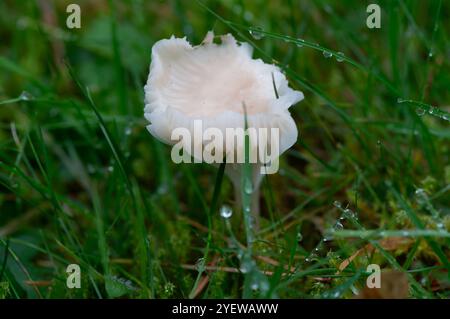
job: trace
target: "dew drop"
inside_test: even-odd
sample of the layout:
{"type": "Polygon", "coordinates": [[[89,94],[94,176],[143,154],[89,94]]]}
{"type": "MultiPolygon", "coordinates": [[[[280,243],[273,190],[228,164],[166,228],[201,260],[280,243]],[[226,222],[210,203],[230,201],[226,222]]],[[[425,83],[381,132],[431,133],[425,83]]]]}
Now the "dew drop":
{"type": "Polygon", "coordinates": [[[416,201],[421,205],[425,204],[427,202],[428,196],[424,189],[423,188],[419,188],[415,191],[414,195],[416,196],[416,201]]]}
{"type": "Polygon", "coordinates": [[[332,239],[332,237],[328,236],[327,236],[323,238],[323,242],[330,242],[332,239]]]}
{"type": "Polygon", "coordinates": [[[324,57],[326,58],[330,58],[334,55],[330,52],[325,50],[322,52],[324,57]]]}
{"type": "Polygon", "coordinates": [[[427,286],[428,282],[428,278],[427,277],[423,277],[420,281],[423,286],[427,286]]]}
{"type": "Polygon", "coordinates": [[[336,61],[339,62],[343,62],[344,60],[344,55],[345,57],[344,53],[340,52],[337,52],[336,56],[334,57],[336,57],[336,61]]]}
{"type": "Polygon", "coordinates": [[[305,257],[305,261],[309,263],[310,262],[311,262],[318,258],[317,254],[313,253],[311,253],[306,259],[305,257]]]}
{"type": "Polygon", "coordinates": [[[248,253],[243,253],[240,266],[240,271],[245,274],[251,272],[252,270],[256,265],[254,261],[248,253]]]}
{"type": "Polygon", "coordinates": [[[244,274],[248,273],[249,271],[249,267],[247,263],[243,262],[240,267],[240,271],[244,274]]]}
{"type": "Polygon", "coordinates": [[[338,201],[334,201],[333,204],[335,207],[340,208],[342,207],[342,204],[338,201]]]}
{"type": "Polygon", "coordinates": [[[417,108],[416,109],[416,114],[419,116],[423,116],[425,113],[425,109],[424,109],[420,107],[419,107],[417,108]]]}
{"type": "Polygon", "coordinates": [[[112,166],[108,166],[107,170],[110,172],[113,172],[114,171],[114,167],[112,166]]]}
{"type": "Polygon", "coordinates": [[[205,269],[205,262],[204,258],[199,258],[195,264],[195,268],[196,268],[198,272],[203,272],[205,269]]]}
{"type": "Polygon", "coordinates": [[[301,242],[303,238],[303,236],[299,231],[297,234],[297,242],[301,242]]]}
{"type": "Polygon", "coordinates": [[[351,210],[347,208],[346,208],[343,213],[344,217],[347,218],[354,218],[355,216],[355,215],[352,210],[351,210]]]}
{"type": "Polygon", "coordinates": [[[239,250],[237,254],[238,259],[242,260],[241,259],[243,258],[244,254],[245,253],[241,250],[239,250]]]}
{"type": "Polygon", "coordinates": [[[250,35],[256,40],[259,40],[263,38],[264,37],[264,33],[263,33],[261,28],[260,27],[256,27],[250,30],[249,31],[250,35]]]}
{"type": "Polygon", "coordinates": [[[297,39],[298,42],[296,44],[298,48],[299,48],[303,47],[304,41],[305,40],[298,38],[300,39],[297,39]]]}
{"type": "Polygon", "coordinates": [[[25,101],[32,100],[34,98],[33,95],[26,91],[24,91],[20,94],[19,98],[20,100],[25,101]]]}
{"type": "Polygon", "coordinates": [[[253,190],[253,188],[251,180],[247,179],[244,182],[244,192],[247,194],[252,194],[253,190]]]}
{"type": "Polygon", "coordinates": [[[425,190],[421,188],[419,188],[415,191],[415,195],[420,198],[423,198],[427,196],[425,190]]]}
{"type": "Polygon", "coordinates": [[[220,213],[221,217],[227,219],[231,217],[233,212],[230,206],[226,205],[223,205],[220,209],[220,213]]]}
{"type": "Polygon", "coordinates": [[[336,230],[340,230],[344,229],[344,227],[342,223],[338,221],[338,222],[335,223],[334,228],[336,230]]]}
{"type": "Polygon", "coordinates": [[[397,103],[401,103],[405,102],[405,100],[399,97],[398,99],[397,97],[397,103]]]}
{"type": "Polygon", "coordinates": [[[429,110],[429,114],[433,115],[431,114],[437,114],[438,112],[438,108],[436,107],[431,107],[429,110]]]}
{"type": "Polygon", "coordinates": [[[130,127],[126,127],[125,131],[125,135],[131,135],[132,131],[132,128],[130,127]]]}

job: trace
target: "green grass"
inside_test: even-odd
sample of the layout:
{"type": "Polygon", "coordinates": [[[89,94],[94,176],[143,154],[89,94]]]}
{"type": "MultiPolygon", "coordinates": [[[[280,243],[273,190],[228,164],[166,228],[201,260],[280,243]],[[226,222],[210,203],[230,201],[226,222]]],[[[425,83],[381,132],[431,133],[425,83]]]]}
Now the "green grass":
{"type": "MultiPolygon", "coordinates": [[[[384,270],[395,270],[405,274],[409,298],[449,298],[450,292],[450,127],[449,3],[445,1],[394,0],[378,2],[382,9],[382,28],[369,30],[365,25],[367,4],[350,1],[238,1],[80,1],[83,28],[71,30],[65,27],[65,8],[70,1],[54,1],[47,7],[33,0],[20,2],[4,1],[0,2],[0,252],[0,298],[234,298],[267,297],[292,298],[352,298],[366,287],[367,265],[377,263],[384,270]],[[250,195],[242,191],[243,210],[235,206],[232,185],[224,175],[224,168],[201,164],[173,164],[170,159],[170,147],[159,142],[147,132],[143,115],[143,91],[154,43],[173,34],[199,44],[208,30],[213,29],[216,34],[230,33],[254,47],[255,56],[281,67],[292,87],[305,93],[305,100],[290,109],[300,131],[297,143],[281,157],[279,173],[264,178],[261,188],[261,226],[256,232],[251,228],[250,195]],[[66,289],[66,266],[79,263],[82,273],[82,289],[66,289]],[[228,220],[218,214],[223,204],[235,208],[228,220]],[[352,261],[343,270],[342,263],[350,257],[352,261]]],[[[242,182],[243,190],[251,172],[246,168],[242,182]]]]}

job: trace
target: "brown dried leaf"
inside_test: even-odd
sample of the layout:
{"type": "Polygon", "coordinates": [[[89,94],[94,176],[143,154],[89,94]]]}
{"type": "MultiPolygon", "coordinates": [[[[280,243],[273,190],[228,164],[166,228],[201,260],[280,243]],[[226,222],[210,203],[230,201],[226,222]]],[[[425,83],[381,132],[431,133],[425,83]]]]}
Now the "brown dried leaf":
{"type": "Polygon", "coordinates": [[[409,285],[407,277],[405,273],[395,270],[387,270],[381,272],[381,288],[372,288],[364,287],[355,298],[358,299],[406,299],[409,295],[409,285]]]}

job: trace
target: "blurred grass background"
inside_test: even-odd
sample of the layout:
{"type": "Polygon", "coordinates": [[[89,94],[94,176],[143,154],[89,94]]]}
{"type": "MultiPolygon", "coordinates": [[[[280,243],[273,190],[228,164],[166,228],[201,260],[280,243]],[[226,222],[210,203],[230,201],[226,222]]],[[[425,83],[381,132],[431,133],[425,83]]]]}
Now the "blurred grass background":
{"type": "Polygon", "coordinates": [[[270,297],[293,298],[363,298],[373,296],[374,291],[366,288],[367,265],[377,263],[386,271],[385,286],[375,297],[449,298],[450,236],[449,21],[450,3],[446,1],[393,0],[376,2],[382,8],[381,29],[367,29],[366,22],[368,1],[238,1],[31,1],[0,1],[0,297],[7,298],[185,298],[270,297]],[[280,174],[268,176],[262,186],[262,228],[256,237],[252,259],[260,272],[248,290],[240,258],[245,237],[241,213],[236,209],[228,221],[220,217],[218,206],[234,204],[229,180],[216,178],[217,170],[207,165],[174,165],[170,159],[170,148],[155,140],[145,129],[143,92],[154,42],[164,38],[186,36],[193,44],[199,44],[209,29],[221,34],[230,32],[240,40],[253,43],[256,57],[281,66],[294,88],[303,91],[306,99],[290,109],[301,133],[297,144],[282,157],[280,174]],[[82,289],[66,288],[66,266],[73,263],[81,265],[82,289]],[[66,6],[77,2],[81,8],[81,29],[66,28],[66,6]],[[210,250],[206,260],[201,259],[208,244],[210,250]],[[214,189],[221,190],[214,200],[214,189]]]}

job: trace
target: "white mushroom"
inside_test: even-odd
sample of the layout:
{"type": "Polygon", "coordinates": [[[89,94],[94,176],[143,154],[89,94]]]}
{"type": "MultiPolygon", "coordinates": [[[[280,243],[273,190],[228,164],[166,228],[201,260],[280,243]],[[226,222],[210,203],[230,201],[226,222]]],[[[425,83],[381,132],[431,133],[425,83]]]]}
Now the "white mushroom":
{"type": "MultiPolygon", "coordinates": [[[[193,134],[195,121],[201,121],[203,132],[211,128],[216,128],[226,136],[226,128],[244,128],[244,107],[249,128],[258,129],[265,128],[270,129],[275,128],[279,130],[279,139],[275,148],[270,136],[264,146],[273,151],[278,148],[276,158],[295,143],[298,134],[296,125],[287,108],[303,99],[303,94],[288,87],[287,79],[277,66],[265,63],[260,59],[252,59],[252,47],[247,43],[238,43],[231,34],[221,36],[221,45],[213,42],[214,34],[209,31],[201,45],[193,46],[184,38],[171,38],[158,41],[152,48],[152,59],[148,80],[145,86],[145,117],[151,124],[147,126],[150,133],[162,142],[172,145],[178,143],[180,139],[172,139],[175,128],[184,128],[193,134]]],[[[226,172],[234,184],[236,194],[240,195],[241,181],[241,164],[232,162],[227,157],[226,172]]],[[[262,162],[259,158],[253,165],[253,211],[258,211],[258,190],[262,177],[261,170],[262,162]]],[[[204,140],[199,143],[191,141],[183,141],[182,145],[183,151],[201,161],[202,150],[211,140],[204,140]]],[[[215,152],[223,152],[228,155],[232,151],[240,152],[243,144],[236,143],[231,151],[224,143],[216,144],[215,152]]],[[[250,146],[253,151],[263,145],[251,136],[250,146]]]]}

